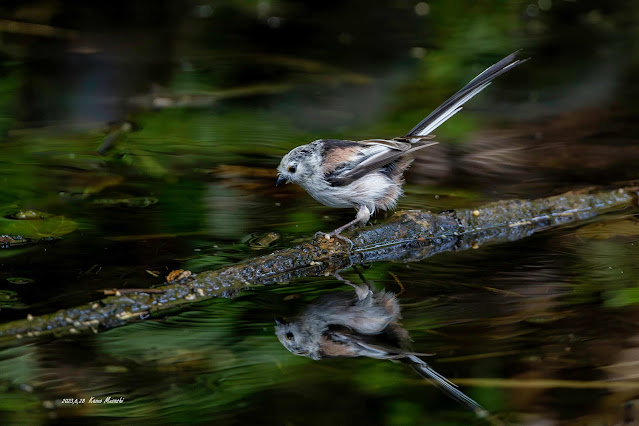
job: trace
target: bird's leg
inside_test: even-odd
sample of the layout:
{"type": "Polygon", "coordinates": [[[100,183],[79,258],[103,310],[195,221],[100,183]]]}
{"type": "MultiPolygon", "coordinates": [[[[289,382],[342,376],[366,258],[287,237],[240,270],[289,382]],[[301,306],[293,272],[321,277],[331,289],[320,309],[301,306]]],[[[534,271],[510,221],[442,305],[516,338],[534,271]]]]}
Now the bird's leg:
{"type": "MultiPolygon", "coordinates": [[[[352,265],[352,268],[356,273],[362,281],[364,284],[368,285],[368,282],[366,278],[356,265],[352,265]]],[[[366,268],[366,266],[363,267],[366,268]]]]}
{"type": "Polygon", "coordinates": [[[370,288],[369,288],[367,284],[358,285],[351,282],[351,281],[344,278],[337,272],[334,273],[335,278],[353,287],[360,302],[365,300],[369,298],[372,304],[372,292],[370,288]]]}
{"type": "Polygon", "coordinates": [[[341,232],[355,225],[360,222],[365,223],[370,219],[371,213],[368,207],[362,205],[358,207],[356,218],[352,221],[336,229],[332,232],[327,234],[320,232],[315,233],[315,237],[319,236],[323,236],[327,239],[331,239],[332,236],[347,243],[350,249],[352,249],[353,245],[352,241],[349,239],[340,235],[341,232]]]}
{"type": "Polygon", "coordinates": [[[352,221],[334,230],[331,234],[337,236],[343,231],[359,223],[367,223],[371,217],[371,213],[367,206],[362,205],[359,206],[357,211],[356,218],[352,221]]]}

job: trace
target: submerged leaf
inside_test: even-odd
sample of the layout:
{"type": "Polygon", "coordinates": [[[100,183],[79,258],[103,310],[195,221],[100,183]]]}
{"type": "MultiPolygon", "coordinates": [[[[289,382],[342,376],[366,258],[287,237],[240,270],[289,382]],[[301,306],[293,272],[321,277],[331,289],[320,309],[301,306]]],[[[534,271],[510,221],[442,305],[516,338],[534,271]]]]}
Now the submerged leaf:
{"type": "Polygon", "coordinates": [[[63,235],[71,233],[77,229],[77,222],[63,216],[49,216],[47,217],[42,217],[38,219],[20,220],[5,218],[0,219],[0,234],[13,235],[17,235],[28,238],[44,238],[59,237],[63,235]]]}

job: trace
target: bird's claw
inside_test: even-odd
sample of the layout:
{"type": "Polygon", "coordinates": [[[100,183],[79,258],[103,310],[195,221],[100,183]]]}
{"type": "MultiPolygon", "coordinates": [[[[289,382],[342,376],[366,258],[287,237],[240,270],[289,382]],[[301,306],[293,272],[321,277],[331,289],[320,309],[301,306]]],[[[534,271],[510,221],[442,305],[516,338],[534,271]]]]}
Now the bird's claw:
{"type": "Polygon", "coordinates": [[[316,232],[314,236],[315,239],[321,238],[325,238],[327,240],[331,240],[333,237],[342,241],[346,243],[348,247],[349,251],[352,251],[354,244],[351,240],[346,237],[342,236],[339,234],[324,233],[320,231],[321,232],[316,232]]]}
{"type": "Polygon", "coordinates": [[[373,295],[372,290],[366,285],[359,286],[357,285],[353,285],[359,301],[363,301],[373,295]]]}

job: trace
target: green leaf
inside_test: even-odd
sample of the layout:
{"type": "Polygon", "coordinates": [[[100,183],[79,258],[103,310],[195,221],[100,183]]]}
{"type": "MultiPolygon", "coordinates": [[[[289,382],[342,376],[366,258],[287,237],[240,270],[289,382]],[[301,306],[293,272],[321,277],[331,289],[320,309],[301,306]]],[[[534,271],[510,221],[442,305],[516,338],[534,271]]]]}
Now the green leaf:
{"type": "Polygon", "coordinates": [[[69,218],[62,216],[50,216],[42,219],[32,220],[23,220],[0,218],[0,234],[11,235],[19,235],[28,238],[44,238],[59,237],[71,233],[77,229],[77,223],[69,218]]]}

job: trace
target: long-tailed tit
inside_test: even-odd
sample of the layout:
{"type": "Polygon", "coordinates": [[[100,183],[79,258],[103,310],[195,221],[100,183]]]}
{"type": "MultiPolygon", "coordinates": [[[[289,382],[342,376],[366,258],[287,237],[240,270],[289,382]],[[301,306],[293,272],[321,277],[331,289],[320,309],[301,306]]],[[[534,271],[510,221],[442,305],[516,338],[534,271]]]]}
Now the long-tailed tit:
{"type": "Polygon", "coordinates": [[[357,212],[356,219],[336,229],[332,234],[337,235],[344,230],[359,223],[366,223],[376,210],[386,210],[394,208],[398,199],[402,194],[403,174],[413,161],[411,154],[415,151],[434,145],[432,132],[455,114],[460,111],[465,103],[489,85],[493,79],[528,60],[517,59],[518,52],[514,52],[481,73],[432,112],[404,136],[392,139],[375,139],[356,141],[329,139],[322,139],[295,148],[283,157],[279,166],[277,184],[293,182],[299,184],[315,199],[325,205],[338,208],[355,208],[357,212]]]}
{"type": "Polygon", "coordinates": [[[474,412],[477,416],[484,417],[488,414],[479,404],[459,390],[457,386],[431,368],[420,356],[424,355],[411,351],[409,333],[398,323],[401,318],[399,304],[394,294],[383,292],[374,293],[370,290],[358,292],[340,292],[321,297],[315,301],[293,321],[289,322],[282,319],[276,319],[276,335],[285,348],[295,355],[305,356],[315,360],[339,357],[357,357],[362,356],[380,359],[396,360],[407,364],[423,378],[429,381],[451,397],[474,412]]]}

